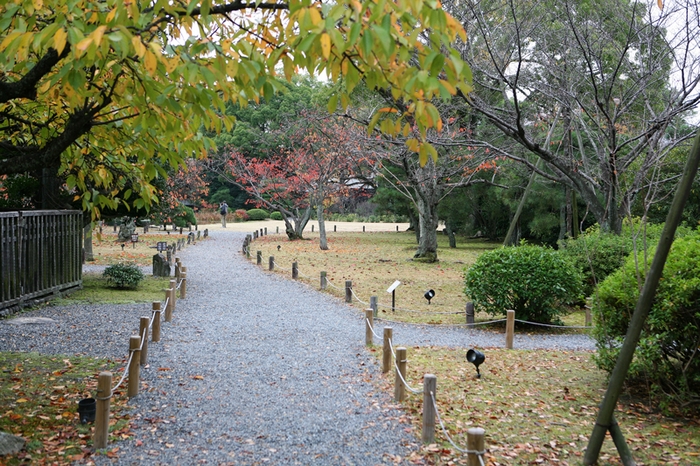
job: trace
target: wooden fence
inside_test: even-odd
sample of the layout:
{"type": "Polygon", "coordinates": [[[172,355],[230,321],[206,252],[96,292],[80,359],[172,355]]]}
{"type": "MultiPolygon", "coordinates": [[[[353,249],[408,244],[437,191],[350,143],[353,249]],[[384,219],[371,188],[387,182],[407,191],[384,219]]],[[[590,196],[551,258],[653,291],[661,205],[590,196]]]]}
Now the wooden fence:
{"type": "Polygon", "coordinates": [[[55,294],[81,285],[82,271],[82,211],[41,210],[33,211],[0,212],[0,274],[2,278],[0,285],[0,310],[16,306],[20,307],[28,301],[55,294]]]}

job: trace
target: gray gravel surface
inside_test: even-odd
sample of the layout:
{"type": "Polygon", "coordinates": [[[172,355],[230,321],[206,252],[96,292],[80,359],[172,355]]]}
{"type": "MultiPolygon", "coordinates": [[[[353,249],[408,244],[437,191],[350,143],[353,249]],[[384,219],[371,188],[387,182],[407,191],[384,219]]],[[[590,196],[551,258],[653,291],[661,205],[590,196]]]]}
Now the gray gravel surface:
{"type": "MultiPolygon", "coordinates": [[[[402,418],[402,412],[391,400],[391,394],[377,389],[376,380],[381,371],[374,358],[364,348],[364,319],[356,309],[310,287],[261,270],[239,255],[244,233],[217,231],[209,239],[179,253],[188,271],[187,299],[178,301],[173,321],[162,325],[162,340],[149,346],[149,365],[142,370],[143,390],[132,402],[134,439],[119,443],[119,458],[98,457],[98,463],[141,464],[263,464],[366,465],[391,464],[417,450],[417,435],[402,418]]],[[[91,305],[47,306],[20,316],[50,318],[55,322],[17,325],[10,320],[0,321],[0,349],[125,358],[129,335],[137,334],[139,316],[150,314],[149,304],[91,305]]],[[[460,348],[503,346],[503,334],[460,327],[427,327],[377,321],[377,334],[384,325],[393,327],[395,345],[434,345],[460,348]]],[[[594,349],[594,343],[584,335],[516,335],[515,344],[517,348],[594,349]]]]}

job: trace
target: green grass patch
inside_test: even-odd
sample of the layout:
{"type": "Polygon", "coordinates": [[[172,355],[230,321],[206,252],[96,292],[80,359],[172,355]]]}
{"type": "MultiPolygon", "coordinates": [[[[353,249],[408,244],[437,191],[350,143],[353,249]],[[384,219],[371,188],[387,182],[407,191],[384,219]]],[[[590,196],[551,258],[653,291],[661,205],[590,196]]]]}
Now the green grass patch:
{"type": "MultiPolygon", "coordinates": [[[[597,415],[597,408],[606,389],[606,374],[598,370],[588,352],[532,351],[496,349],[485,349],[486,361],[480,367],[482,378],[476,379],[474,365],[467,363],[464,349],[424,347],[408,349],[407,381],[413,388],[422,389],[424,374],[431,373],[437,376],[436,398],[440,415],[450,435],[458,446],[466,448],[466,431],[472,427],[485,428],[489,464],[517,465],[524,464],[580,464],[597,415]]],[[[626,394],[620,401],[616,417],[638,464],[664,464],[687,465],[700,463],[700,423],[696,419],[664,417],[645,403],[626,394]]],[[[435,437],[439,444],[423,448],[421,455],[427,458],[430,464],[466,464],[466,457],[451,447],[439,427],[435,437]]],[[[404,405],[414,426],[420,433],[422,414],[422,395],[410,394],[404,405]]],[[[603,464],[620,464],[614,445],[608,435],[600,458],[603,464]]],[[[393,393],[393,371],[383,379],[383,390],[393,393]]],[[[373,347],[373,352],[380,358],[381,349],[373,347]]]]}
{"type": "MultiPolygon", "coordinates": [[[[24,449],[16,456],[2,458],[2,464],[14,465],[25,464],[67,464],[90,457],[93,434],[93,424],[81,424],[77,412],[77,404],[81,399],[96,396],[97,377],[101,371],[114,370],[118,365],[113,361],[95,358],[57,355],[51,356],[34,353],[22,353],[0,352],[0,370],[2,374],[0,391],[0,430],[23,437],[26,441],[24,449]]],[[[129,437],[126,397],[120,392],[111,401],[110,441],[129,437]]]]}
{"type": "Polygon", "coordinates": [[[65,305],[74,302],[81,302],[113,304],[126,304],[138,302],[150,302],[159,301],[164,299],[164,289],[169,287],[169,282],[171,278],[146,276],[136,289],[120,289],[111,287],[106,277],[103,277],[101,273],[87,273],[83,275],[83,288],[72,293],[68,296],[54,301],[57,305],[65,305]]]}

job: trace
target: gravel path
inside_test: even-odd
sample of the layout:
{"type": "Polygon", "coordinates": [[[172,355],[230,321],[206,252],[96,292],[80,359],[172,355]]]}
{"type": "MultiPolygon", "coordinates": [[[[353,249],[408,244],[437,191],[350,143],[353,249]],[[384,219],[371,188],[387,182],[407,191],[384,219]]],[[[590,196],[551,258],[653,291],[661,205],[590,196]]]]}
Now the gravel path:
{"type": "MultiPolygon", "coordinates": [[[[268,273],[243,259],[239,252],[244,233],[217,231],[209,239],[181,252],[182,263],[188,268],[188,299],[179,301],[171,323],[163,323],[161,342],[149,346],[149,366],[141,371],[146,388],[134,400],[134,439],[119,443],[119,457],[114,460],[99,456],[98,463],[139,464],[262,464],[367,465],[390,464],[418,449],[416,433],[401,419],[403,412],[391,402],[391,394],[376,389],[375,381],[381,371],[374,358],[364,350],[364,321],[357,310],[306,285],[268,273]]],[[[137,333],[139,316],[150,314],[149,304],[95,305],[48,306],[20,315],[26,318],[51,318],[53,323],[15,325],[12,320],[0,321],[0,349],[48,353],[81,354],[117,358],[125,357],[129,335],[137,333]]],[[[503,346],[503,334],[459,327],[435,327],[377,323],[377,334],[385,324],[393,327],[396,345],[434,345],[464,348],[503,346]]],[[[516,335],[515,344],[518,348],[594,349],[594,343],[584,335],[516,335]]]]}

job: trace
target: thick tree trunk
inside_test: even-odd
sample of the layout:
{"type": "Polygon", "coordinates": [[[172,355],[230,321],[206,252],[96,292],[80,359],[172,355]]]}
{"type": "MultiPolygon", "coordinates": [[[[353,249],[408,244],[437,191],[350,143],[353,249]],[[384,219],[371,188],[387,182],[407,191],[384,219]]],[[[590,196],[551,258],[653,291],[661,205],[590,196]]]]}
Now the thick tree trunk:
{"type": "Polygon", "coordinates": [[[317,215],[319,227],[319,231],[320,239],[319,246],[321,250],[328,250],[329,248],[327,242],[327,238],[325,226],[325,220],[323,210],[323,206],[321,202],[317,207],[317,215]]]}
{"type": "Polygon", "coordinates": [[[419,197],[417,205],[419,212],[419,223],[420,235],[418,247],[413,259],[430,263],[438,261],[437,250],[437,228],[438,224],[437,203],[427,202],[421,197],[419,197]]]}
{"type": "Polygon", "coordinates": [[[289,240],[294,240],[303,239],[303,231],[309,220],[311,215],[311,207],[307,207],[301,215],[298,210],[294,213],[282,208],[278,209],[283,216],[286,232],[289,240]]]}
{"type": "Polygon", "coordinates": [[[409,226],[408,230],[410,231],[414,231],[416,238],[417,245],[420,241],[420,229],[419,225],[420,221],[415,216],[412,212],[409,212],[409,226]]]}
{"type": "Polygon", "coordinates": [[[84,238],[84,257],[85,261],[89,261],[91,262],[95,260],[94,255],[92,237],[93,239],[92,228],[92,224],[88,223],[84,228],[83,236],[84,238]]]}

